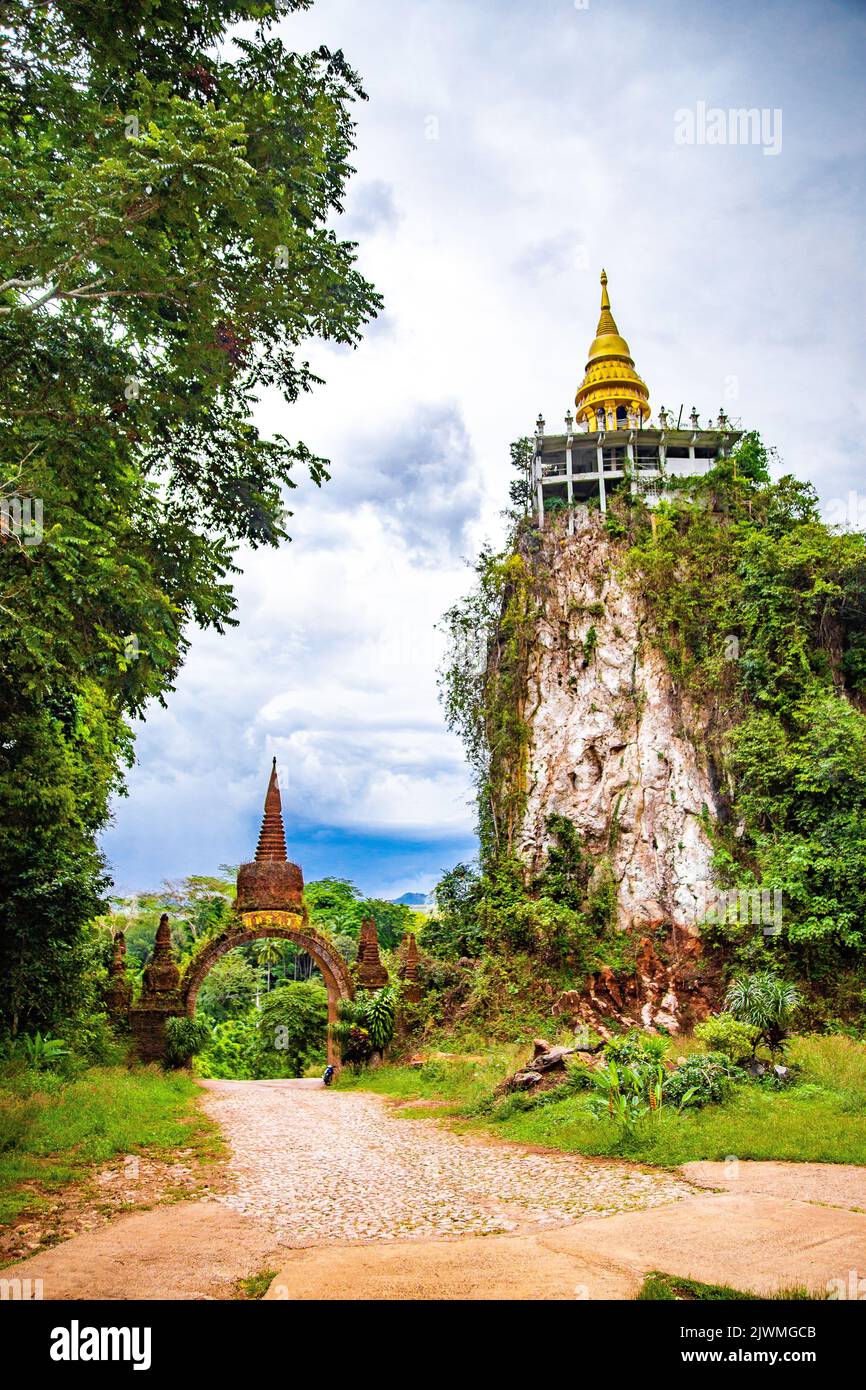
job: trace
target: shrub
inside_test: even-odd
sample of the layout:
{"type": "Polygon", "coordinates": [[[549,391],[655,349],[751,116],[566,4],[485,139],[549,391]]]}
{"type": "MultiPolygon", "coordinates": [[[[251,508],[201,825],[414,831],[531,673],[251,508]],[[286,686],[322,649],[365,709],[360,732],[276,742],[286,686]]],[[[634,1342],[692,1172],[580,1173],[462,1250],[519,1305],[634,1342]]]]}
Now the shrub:
{"type": "Polygon", "coordinates": [[[209,1025],[204,1019],[185,1017],[168,1017],[165,1026],[166,1047],[165,1052],[165,1065],[171,1069],[188,1065],[193,1055],[203,1050],[211,1039],[211,1030],[209,1025]]]}
{"type": "Polygon", "coordinates": [[[337,1022],[332,1026],[332,1033],[340,1048],[343,1062],[350,1065],[361,1066],[368,1062],[375,1052],[381,1052],[392,1039],[395,1025],[394,989],[382,989],[366,997],[339,1001],[337,1022]]]}
{"type": "Polygon", "coordinates": [[[38,1030],[33,1036],[25,1035],[16,1040],[14,1050],[24,1057],[28,1066],[34,1070],[54,1070],[59,1062],[67,1057],[70,1051],[63,1040],[54,1038],[47,1034],[43,1036],[38,1030]]]}
{"type": "Polygon", "coordinates": [[[659,1065],[663,1063],[667,1050],[667,1040],[663,1037],[645,1033],[638,1030],[634,1030],[623,1036],[609,1039],[604,1048],[604,1059],[609,1064],[612,1060],[620,1067],[629,1067],[643,1078],[654,1075],[659,1065]]]}
{"type": "Polygon", "coordinates": [[[718,1103],[727,1098],[736,1082],[748,1080],[747,1073],[735,1066],[724,1052],[718,1051],[704,1054],[694,1054],[686,1059],[671,1073],[666,1074],[664,1082],[664,1098],[669,1104],[697,1107],[710,1103],[718,1103]]]}
{"type": "Polygon", "coordinates": [[[592,1068],[583,1062],[572,1059],[567,1059],[565,1064],[566,1072],[565,1088],[571,1092],[584,1092],[592,1089],[592,1068]]]}
{"type": "Polygon", "coordinates": [[[760,1037],[760,1030],[754,1025],[737,1020],[731,1012],[725,1012],[720,1014],[711,1016],[695,1026],[695,1037],[701,1041],[709,1052],[715,1051],[723,1054],[736,1064],[753,1056],[760,1037]]]}
{"type": "Polygon", "coordinates": [[[764,970],[735,978],[730,985],[724,1005],[738,1021],[751,1025],[758,1030],[759,1040],[764,1041],[772,1054],[780,1050],[787,1036],[788,1027],[793,1015],[801,1005],[801,995],[795,986],[780,979],[770,971],[764,970]]]}
{"type": "Polygon", "coordinates": [[[393,991],[389,989],[381,989],[369,997],[366,1004],[366,1023],[374,1049],[381,1051],[392,1041],[395,1025],[395,1013],[393,999],[393,991]]]}

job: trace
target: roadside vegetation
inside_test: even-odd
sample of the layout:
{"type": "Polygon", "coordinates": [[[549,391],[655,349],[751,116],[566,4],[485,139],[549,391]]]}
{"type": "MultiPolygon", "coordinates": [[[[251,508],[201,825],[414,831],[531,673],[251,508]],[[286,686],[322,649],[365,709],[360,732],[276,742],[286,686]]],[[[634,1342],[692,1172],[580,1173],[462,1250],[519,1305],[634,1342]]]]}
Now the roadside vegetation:
{"type": "Polygon", "coordinates": [[[723,1301],[727,1300],[760,1301],[825,1300],[828,1296],[826,1291],[810,1291],[802,1287],[796,1287],[767,1294],[759,1294],[738,1290],[726,1285],[713,1285],[652,1270],[646,1277],[641,1289],[635,1298],[639,1301],[723,1301]]]}
{"type": "MultiPolygon", "coordinates": [[[[393,1098],[443,1101],[440,1113],[461,1128],[488,1131],[503,1139],[591,1155],[621,1157],[665,1167],[698,1160],[753,1159],[866,1164],[866,1044],[841,1036],[792,1037],[785,1052],[791,1079],[781,1083],[772,1072],[766,1078],[731,1080],[719,1099],[684,1106],[662,1103],[623,1123],[588,1080],[589,1067],[575,1062],[563,1084],[535,1095],[519,1092],[496,1094],[504,1079],[527,1059],[528,1046],[494,1049],[482,1054],[432,1056],[420,1066],[386,1066],[358,1075],[342,1075],[340,1087],[360,1086],[393,1098]]],[[[711,1055],[695,1040],[660,1039],[668,1064],[687,1051],[691,1062],[711,1055]]],[[[482,1041],[470,1035],[465,1044],[470,1049],[482,1041]]],[[[412,1108],[401,1108],[401,1115],[412,1116],[412,1108]]]]}
{"type": "Polygon", "coordinates": [[[196,1107],[200,1089],[188,1074],[151,1067],[128,1068],[124,1065],[88,1065],[66,1053],[33,1065],[12,1056],[0,1065],[0,1225],[47,1205],[65,1186],[86,1180],[98,1166],[113,1159],[147,1155],[169,1158],[180,1148],[206,1159],[216,1156],[221,1148],[217,1127],[196,1107]]]}

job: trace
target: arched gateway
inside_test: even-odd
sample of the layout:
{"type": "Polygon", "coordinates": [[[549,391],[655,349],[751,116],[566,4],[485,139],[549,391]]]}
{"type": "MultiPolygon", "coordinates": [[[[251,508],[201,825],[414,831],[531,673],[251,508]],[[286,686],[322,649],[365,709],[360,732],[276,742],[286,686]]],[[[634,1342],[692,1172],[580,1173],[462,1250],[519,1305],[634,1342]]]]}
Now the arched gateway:
{"type": "MultiPolygon", "coordinates": [[[[329,1026],[336,1020],[339,1000],[354,997],[355,983],[347,965],[334,943],[323,933],[310,926],[303,897],[303,877],[300,867],[287,859],[279,786],[274,758],[255,860],[240,866],[237,879],[236,922],[203,945],[181,975],[174,957],[167,913],[161,918],[151,961],[145,969],[141,1000],[128,1011],[138,1057],[145,1061],[162,1059],[165,1049],[165,1025],[167,1018],[194,1014],[197,995],[204,978],[219,958],[230,950],[261,938],[274,937],[289,940],[312,957],[322,974],[328,994],[328,1062],[338,1066],[339,1059],[329,1026]]],[[[380,962],[374,922],[366,923],[365,945],[359,956],[357,983],[360,988],[376,988],[387,982],[387,973],[380,962]]],[[[123,967],[123,947],[117,942],[111,975],[119,980],[123,967]]]]}

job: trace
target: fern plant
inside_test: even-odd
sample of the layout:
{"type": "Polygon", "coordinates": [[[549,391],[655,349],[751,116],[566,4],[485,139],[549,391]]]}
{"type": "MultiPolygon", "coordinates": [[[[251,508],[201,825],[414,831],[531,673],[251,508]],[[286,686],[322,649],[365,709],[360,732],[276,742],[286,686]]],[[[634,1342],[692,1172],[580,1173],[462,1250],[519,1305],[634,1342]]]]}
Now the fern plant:
{"type": "Polygon", "coordinates": [[[337,1020],[332,1026],[332,1036],[339,1046],[343,1062],[350,1065],[365,1065],[375,1053],[383,1051],[393,1037],[395,1026],[395,1013],[394,990],[389,988],[380,990],[365,997],[340,1001],[337,1020]]]}
{"type": "Polygon", "coordinates": [[[165,1065],[170,1068],[176,1068],[188,1065],[193,1055],[203,1050],[211,1039],[211,1027],[204,1018],[168,1017],[165,1026],[165,1036],[166,1044],[164,1056],[165,1065]]]}

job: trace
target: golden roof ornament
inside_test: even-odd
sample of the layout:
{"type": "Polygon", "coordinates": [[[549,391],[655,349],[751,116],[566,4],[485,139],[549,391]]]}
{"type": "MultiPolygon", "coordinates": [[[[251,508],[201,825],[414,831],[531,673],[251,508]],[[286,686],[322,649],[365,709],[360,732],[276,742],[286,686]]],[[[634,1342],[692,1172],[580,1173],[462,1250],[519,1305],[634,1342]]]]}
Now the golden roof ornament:
{"type": "Polygon", "coordinates": [[[584,422],[590,430],[626,428],[633,422],[646,421],[650,415],[648,388],[635,370],[628,343],[620,334],[611,309],[606,270],[601,270],[601,309],[595,338],[590,346],[585,374],[575,397],[577,419],[584,422]]]}

